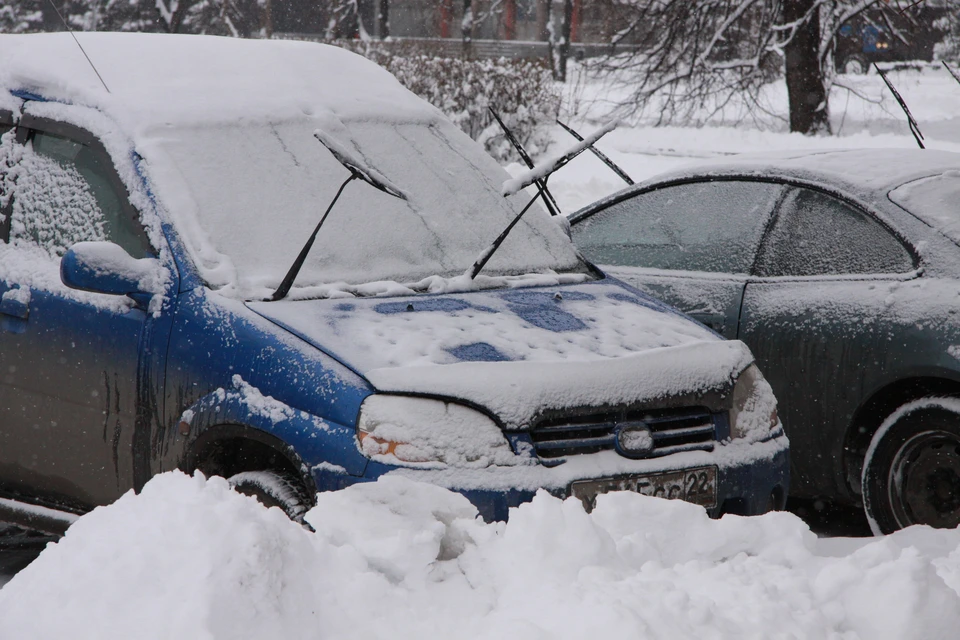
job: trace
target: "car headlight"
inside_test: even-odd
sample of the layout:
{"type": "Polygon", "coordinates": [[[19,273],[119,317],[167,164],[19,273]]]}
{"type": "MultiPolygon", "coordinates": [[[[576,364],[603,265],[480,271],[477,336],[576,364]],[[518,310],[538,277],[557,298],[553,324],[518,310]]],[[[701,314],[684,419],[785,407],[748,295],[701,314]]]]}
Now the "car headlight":
{"type": "Polygon", "coordinates": [[[514,465],[529,462],[514,454],[502,431],[489,416],[459,403],[424,398],[375,394],[366,398],[361,406],[357,426],[357,436],[360,449],[368,458],[392,464],[404,463],[408,466],[436,466],[438,462],[443,465],[478,468],[493,465],[514,465]]]}
{"type": "Polygon", "coordinates": [[[730,411],[731,434],[734,439],[741,439],[753,442],[767,439],[782,429],[778,416],[776,399],[770,386],[756,365],[752,364],[741,373],[735,385],[733,393],[733,405],[730,411]]]}

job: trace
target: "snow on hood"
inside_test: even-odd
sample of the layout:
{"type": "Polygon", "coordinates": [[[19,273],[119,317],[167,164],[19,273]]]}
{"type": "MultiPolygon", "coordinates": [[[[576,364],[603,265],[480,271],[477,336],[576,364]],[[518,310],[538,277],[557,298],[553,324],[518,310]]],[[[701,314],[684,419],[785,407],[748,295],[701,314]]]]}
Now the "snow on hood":
{"type": "Polygon", "coordinates": [[[511,513],[508,523],[484,523],[466,498],[438,487],[393,477],[321,495],[307,517],[315,533],[290,522],[278,508],[266,509],[249,497],[233,492],[222,478],[203,479],[176,472],[154,477],[139,495],[132,492],[82,518],[0,591],[0,637],[11,640],[53,638],[77,640],[287,638],[444,639],[581,640],[585,638],[855,638],[893,640],[955,637],[960,621],[960,531],[914,527],[886,537],[861,539],[817,538],[799,518],[786,512],[711,520],[699,506],[629,493],[602,494],[590,515],[576,499],[562,501],[543,492],[511,513]]]}
{"type": "Polygon", "coordinates": [[[740,341],[721,342],[715,334],[656,301],[609,281],[570,286],[490,291],[385,299],[318,300],[247,303],[254,311],[288,329],[357,370],[381,391],[435,393],[471,401],[493,410],[508,428],[523,428],[540,409],[617,404],[720,388],[728,384],[753,360],[750,352],[740,341]]]}

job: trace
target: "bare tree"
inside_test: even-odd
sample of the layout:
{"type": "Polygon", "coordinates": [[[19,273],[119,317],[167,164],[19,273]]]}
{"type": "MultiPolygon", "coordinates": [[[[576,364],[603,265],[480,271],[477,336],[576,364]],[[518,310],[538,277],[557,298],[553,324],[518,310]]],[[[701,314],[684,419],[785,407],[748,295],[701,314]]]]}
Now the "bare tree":
{"type": "Polygon", "coordinates": [[[607,0],[610,19],[609,35],[612,52],[598,63],[601,70],[628,73],[636,80],[629,98],[620,105],[624,109],[655,107],[659,113],[659,123],[705,121],[737,101],[748,115],[770,112],[762,97],[764,86],[784,74],[789,96],[789,121],[791,130],[809,134],[826,133],[830,131],[828,94],[834,79],[833,42],[842,24],[871,8],[884,13],[896,9],[888,3],[872,0],[607,0]]]}

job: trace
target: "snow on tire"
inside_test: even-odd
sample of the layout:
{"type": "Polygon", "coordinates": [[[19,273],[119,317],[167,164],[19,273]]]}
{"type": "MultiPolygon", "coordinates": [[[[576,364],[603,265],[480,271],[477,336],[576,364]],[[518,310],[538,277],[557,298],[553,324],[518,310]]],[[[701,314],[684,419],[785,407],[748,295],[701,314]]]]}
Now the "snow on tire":
{"type": "Polygon", "coordinates": [[[237,492],[257,498],[261,503],[268,507],[277,506],[296,522],[303,523],[303,517],[312,504],[307,492],[300,481],[290,474],[275,471],[266,470],[242,472],[231,476],[227,481],[237,492]]]}
{"type": "Polygon", "coordinates": [[[900,407],[886,418],[872,439],[864,460],[862,479],[864,508],[872,530],[876,535],[887,534],[914,524],[925,524],[940,528],[953,528],[960,525],[960,398],[929,397],[913,401],[900,407]]]}

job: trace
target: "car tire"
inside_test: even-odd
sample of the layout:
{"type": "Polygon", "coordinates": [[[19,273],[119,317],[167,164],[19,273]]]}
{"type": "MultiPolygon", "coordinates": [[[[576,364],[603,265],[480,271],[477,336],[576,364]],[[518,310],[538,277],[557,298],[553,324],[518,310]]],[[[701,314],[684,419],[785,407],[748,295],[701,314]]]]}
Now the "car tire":
{"type": "Polygon", "coordinates": [[[860,55],[854,54],[845,59],[840,66],[841,73],[855,75],[863,75],[867,73],[869,69],[869,65],[864,57],[860,55]]]}
{"type": "Polygon", "coordinates": [[[960,525],[960,400],[947,398],[927,398],[909,403],[891,414],[873,437],[865,458],[862,479],[864,508],[873,533],[877,535],[887,534],[914,524],[924,524],[939,528],[953,528],[960,525]]]}
{"type": "Polygon", "coordinates": [[[267,507],[277,507],[284,511],[291,520],[302,524],[304,516],[313,503],[307,491],[302,482],[291,474],[269,470],[243,472],[232,476],[227,480],[234,490],[245,495],[254,497],[262,504],[267,507]]]}

